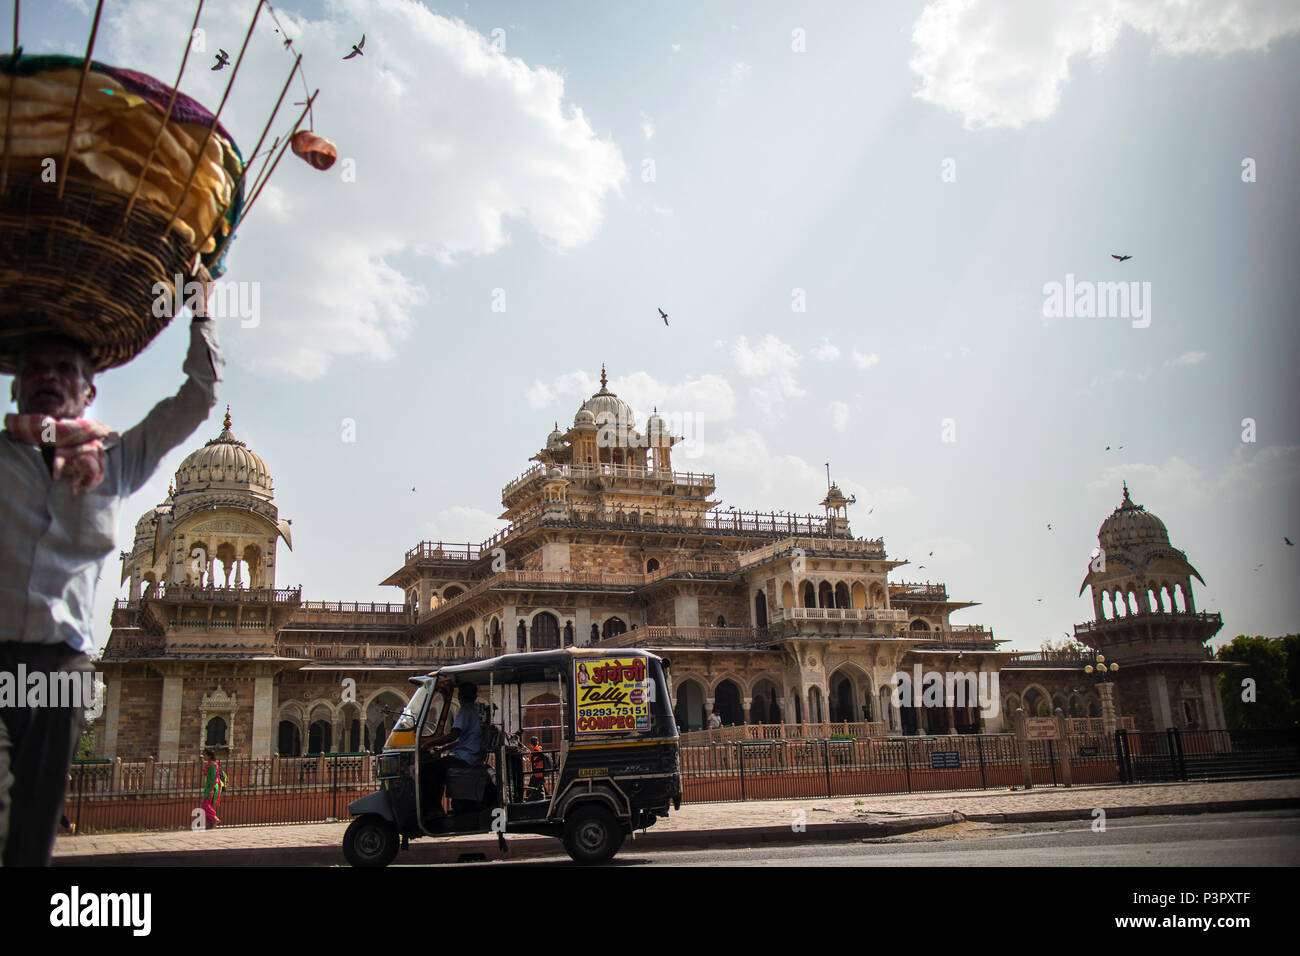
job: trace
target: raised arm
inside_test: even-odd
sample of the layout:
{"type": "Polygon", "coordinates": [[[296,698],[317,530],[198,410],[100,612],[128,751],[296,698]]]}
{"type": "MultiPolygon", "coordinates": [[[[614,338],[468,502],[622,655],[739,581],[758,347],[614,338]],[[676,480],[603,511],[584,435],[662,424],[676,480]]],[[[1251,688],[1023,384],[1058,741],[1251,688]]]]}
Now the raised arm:
{"type": "Polygon", "coordinates": [[[133,493],[148,481],[165,455],[186,440],[208,416],[216,402],[216,388],[221,379],[222,359],[213,321],[197,319],[191,322],[189,348],[183,368],[187,378],[175,395],[159,402],[140,423],[122,435],[122,479],[124,492],[133,493]]]}

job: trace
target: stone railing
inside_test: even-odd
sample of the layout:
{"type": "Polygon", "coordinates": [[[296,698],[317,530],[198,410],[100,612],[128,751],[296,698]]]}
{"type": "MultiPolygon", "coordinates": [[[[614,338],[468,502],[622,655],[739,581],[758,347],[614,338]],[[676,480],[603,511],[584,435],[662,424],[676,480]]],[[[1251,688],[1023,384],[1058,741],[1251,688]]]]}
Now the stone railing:
{"type": "MultiPolygon", "coordinates": [[[[657,469],[633,465],[603,463],[591,465],[557,465],[562,477],[574,480],[607,477],[658,480],[685,487],[711,488],[716,487],[716,475],[690,472],[676,472],[670,469],[657,469]]],[[[540,464],[531,468],[502,488],[503,501],[530,485],[544,480],[550,468],[540,464]]]]}
{"type": "Polygon", "coordinates": [[[178,602],[182,601],[262,604],[272,603],[276,604],[297,605],[301,603],[301,587],[273,589],[261,588],[233,588],[215,587],[203,588],[179,585],[169,585],[145,590],[141,597],[147,601],[167,602],[178,602]]]}
{"type": "Polygon", "coordinates": [[[1158,623],[1165,621],[1173,623],[1192,622],[1222,624],[1221,614],[1216,612],[1160,611],[1156,612],[1142,611],[1138,613],[1076,624],[1074,630],[1076,634],[1090,632],[1122,625],[1127,622],[1142,623],[1158,623]]]}
{"type": "Polygon", "coordinates": [[[813,621],[846,621],[889,622],[900,623],[909,620],[906,610],[887,608],[812,608],[792,607],[776,609],[770,613],[770,620],[813,621]]]}
{"type": "Polygon", "coordinates": [[[703,558],[670,557],[666,559],[659,568],[644,575],[644,584],[650,584],[666,578],[682,575],[694,575],[703,574],[726,575],[733,574],[739,570],[739,561],[734,553],[703,558]]]}
{"type": "Polygon", "coordinates": [[[1095,652],[1090,650],[1060,649],[1056,650],[1018,653],[1003,663],[1002,667],[1027,667],[1064,666],[1081,668],[1086,665],[1095,662],[1095,652]]]}
{"type": "MultiPolygon", "coordinates": [[[[1098,735],[1105,733],[1104,718],[1065,718],[1067,733],[1073,735],[1091,734],[1098,735]]],[[[1135,730],[1135,718],[1131,716],[1116,716],[1115,721],[1115,730],[1135,730]]]]}
{"type": "MultiPolygon", "coordinates": [[[[746,552],[739,556],[740,567],[746,568],[770,559],[792,553],[798,548],[806,555],[818,552],[847,557],[885,558],[883,539],[864,539],[819,537],[811,538],[792,537],[774,542],[746,552]]],[[[815,519],[819,521],[823,534],[825,530],[825,518],[815,519]]],[[[779,516],[783,518],[793,516],[779,516]]]]}
{"type": "Polygon", "coordinates": [[[979,626],[966,626],[949,629],[940,629],[925,631],[915,631],[909,630],[899,635],[911,639],[919,639],[938,647],[985,647],[992,649],[996,644],[993,631],[979,626]]]}
{"type": "Polygon", "coordinates": [[[306,643],[283,641],[276,645],[276,653],[282,657],[322,662],[347,664],[376,663],[399,665],[423,666],[463,662],[500,652],[500,648],[437,647],[425,645],[408,645],[334,642],[330,643],[306,643]]]}
{"type": "Polygon", "coordinates": [[[602,639],[590,646],[602,648],[627,647],[655,648],[660,647],[750,648],[761,646],[766,641],[766,632],[762,629],[747,627],[696,627],[674,626],[647,626],[602,639]]]}

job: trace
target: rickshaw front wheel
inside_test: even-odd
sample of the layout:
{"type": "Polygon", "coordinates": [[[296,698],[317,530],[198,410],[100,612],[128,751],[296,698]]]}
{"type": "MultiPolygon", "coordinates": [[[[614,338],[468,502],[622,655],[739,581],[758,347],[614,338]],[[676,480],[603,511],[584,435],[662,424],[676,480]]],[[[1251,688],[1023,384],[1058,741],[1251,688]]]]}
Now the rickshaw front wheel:
{"type": "Polygon", "coordinates": [[[573,860],[581,864],[596,864],[606,862],[614,856],[623,843],[624,835],[614,815],[602,806],[590,805],[577,808],[565,821],[564,846],[573,860]]]}
{"type": "Polygon", "coordinates": [[[376,814],[364,814],[353,821],[346,830],[343,842],[343,850],[348,863],[355,867],[384,867],[390,864],[396,856],[399,848],[397,832],[393,823],[376,814]]]}

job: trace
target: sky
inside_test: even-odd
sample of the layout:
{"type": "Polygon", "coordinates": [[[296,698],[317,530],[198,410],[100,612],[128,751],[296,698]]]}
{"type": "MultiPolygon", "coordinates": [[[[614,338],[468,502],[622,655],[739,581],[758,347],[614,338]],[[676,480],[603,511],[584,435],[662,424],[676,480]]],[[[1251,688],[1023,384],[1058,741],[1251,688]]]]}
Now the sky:
{"type": "MultiPolygon", "coordinates": [[[[481,541],[500,529],[500,491],[597,387],[601,365],[642,422],[654,406],[690,440],[674,453],[675,468],[715,473],[722,507],[816,513],[830,474],[848,495],[854,535],[884,538],[896,581],[945,581],[952,599],[980,602],[952,621],[989,627],[1014,650],[1062,640],[1093,611],[1079,591],[1100,526],[1129,487],[1203,576],[1197,606],[1224,615],[1217,646],[1236,635],[1299,631],[1300,511],[1300,424],[1295,413],[1300,305],[1300,6],[1289,0],[940,0],[906,3],[417,3],[410,0],[283,2],[260,18],[221,120],[247,152],[253,148],[291,64],[276,23],[293,39],[315,100],[314,130],[337,144],[341,162],[325,173],[286,155],[231,246],[227,276],[256,308],[216,320],[227,362],[218,410],[123,507],[118,541],[129,548],[136,517],[162,500],[179,461],[217,433],[228,402],[236,435],[269,462],[281,515],[293,519],[294,551],[278,554],[278,585],[302,585],[305,600],[401,601],[401,590],[379,586],[419,540],[481,541]],[[363,56],[341,59],[364,34],[363,56]]],[[[174,80],[195,8],[185,0],[108,0],[94,58],[174,80]]],[[[130,364],[102,374],[91,415],[124,431],[179,386],[187,336],[179,318],[130,364]]],[[[218,47],[237,57],[255,0],[208,0],[182,89],[212,107],[230,73],[208,69],[218,47]]],[[[93,4],[80,0],[23,4],[20,39],[26,51],[84,53],[93,4]]],[[[97,591],[96,642],[104,642],[121,567],[113,557],[97,591]]]]}

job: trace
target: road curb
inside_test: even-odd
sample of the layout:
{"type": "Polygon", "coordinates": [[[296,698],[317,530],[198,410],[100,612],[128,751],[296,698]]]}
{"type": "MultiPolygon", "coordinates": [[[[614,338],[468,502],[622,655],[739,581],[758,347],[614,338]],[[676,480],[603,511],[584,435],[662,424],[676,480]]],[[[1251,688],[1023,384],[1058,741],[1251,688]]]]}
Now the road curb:
{"type": "MultiPolygon", "coordinates": [[[[816,842],[841,842],[882,838],[946,826],[963,821],[996,823],[1060,822],[1093,819],[1093,809],[1061,809],[1053,810],[966,814],[958,811],[905,817],[890,821],[813,824],[800,831],[791,826],[747,827],[639,833],[625,844],[624,850],[710,849],[714,848],[816,842]]],[[[56,867],[155,867],[159,866],[276,867],[346,865],[339,845],[324,846],[205,849],[55,856],[52,862],[56,867]]],[[[495,838],[442,843],[415,840],[394,862],[403,865],[424,865],[477,860],[514,860],[563,855],[562,845],[555,839],[539,836],[509,836],[509,853],[502,853],[495,838]]],[[[1175,804],[1103,807],[1108,819],[1153,815],[1182,815],[1300,808],[1300,798],[1289,797],[1175,804]]]]}

